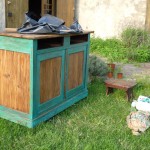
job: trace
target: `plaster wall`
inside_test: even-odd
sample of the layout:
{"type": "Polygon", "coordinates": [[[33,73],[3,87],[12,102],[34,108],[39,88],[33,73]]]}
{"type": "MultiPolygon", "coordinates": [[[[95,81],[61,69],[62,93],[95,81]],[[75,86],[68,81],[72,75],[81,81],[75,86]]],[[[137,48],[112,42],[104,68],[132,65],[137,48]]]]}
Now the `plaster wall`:
{"type": "Polygon", "coordinates": [[[131,26],[141,27],[143,28],[145,27],[146,9],[146,0],[75,0],[76,2],[76,14],[75,14],[79,21],[79,22],[83,28],[83,29],[90,30],[94,30],[95,32],[94,36],[103,38],[118,37],[124,28],[131,26]]]}
{"type": "Polygon", "coordinates": [[[5,0],[0,0],[0,31],[2,31],[5,27],[5,0]]]}

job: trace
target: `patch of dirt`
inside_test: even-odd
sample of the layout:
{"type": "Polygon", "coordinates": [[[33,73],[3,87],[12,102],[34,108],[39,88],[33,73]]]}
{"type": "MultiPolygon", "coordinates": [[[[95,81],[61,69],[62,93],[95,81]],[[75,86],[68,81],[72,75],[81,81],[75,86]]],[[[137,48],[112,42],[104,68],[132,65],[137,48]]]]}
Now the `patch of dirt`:
{"type": "Polygon", "coordinates": [[[137,65],[131,64],[124,64],[122,67],[123,72],[125,77],[128,78],[132,78],[141,77],[150,76],[150,63],[141,63],[137,65]]]}

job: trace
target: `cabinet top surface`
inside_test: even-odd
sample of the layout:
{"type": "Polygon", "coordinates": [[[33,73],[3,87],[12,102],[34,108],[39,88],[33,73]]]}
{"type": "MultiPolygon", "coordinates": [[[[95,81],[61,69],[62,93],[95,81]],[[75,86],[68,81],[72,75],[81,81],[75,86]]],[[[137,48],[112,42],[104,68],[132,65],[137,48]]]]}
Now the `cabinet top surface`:
{"type": "Polygon", "coordinates": [[[93,31],[85,31],[81,34],[24,34],[16,33],[18,32],[11,30],[13,31],[10,30],[8,31],[0,32],[0,36],[4,36],[11,37],[19,38],[32,39],[42,39],[51,38],[64,37],[71,36],[80,35],[94,33],[93,31]]]}

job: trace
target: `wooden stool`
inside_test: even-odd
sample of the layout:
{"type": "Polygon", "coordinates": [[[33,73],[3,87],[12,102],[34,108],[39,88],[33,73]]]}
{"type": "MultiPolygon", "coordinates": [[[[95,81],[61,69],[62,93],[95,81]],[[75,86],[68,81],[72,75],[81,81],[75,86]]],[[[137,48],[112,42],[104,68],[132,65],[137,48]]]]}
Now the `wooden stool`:
{"type": "Polygon", "coordinates": [[[106,89],[106,95],[111,94],[109,93],[113,93],[113,89],[115,88],[116,89],[121,89],[125,91],[126,93],[126,95],[129,102],[133,97],[133,88],[136,84],[137,83],[133,81],[129,81],[120,79],[109,79],[105,81],[106,89]]]}

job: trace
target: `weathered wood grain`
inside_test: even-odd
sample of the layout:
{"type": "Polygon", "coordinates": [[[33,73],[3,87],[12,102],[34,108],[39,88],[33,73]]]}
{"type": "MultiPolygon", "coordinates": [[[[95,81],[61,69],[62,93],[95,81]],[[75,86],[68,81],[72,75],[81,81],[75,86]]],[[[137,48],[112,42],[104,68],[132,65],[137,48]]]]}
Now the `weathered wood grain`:
{"type": "MultiPolygon", "coordinates": [[[[16,34],[22,37],[14,38],[15,33],[10,33],[12,37],[8,36],[0,36],[0,117],[32,128],[33,127],[57,114],[75,103],[80,100],[86,97],[88,93],[87,86],[87,61],[88,57],[89,41],[90,37],[88,34],[88,41],[83,40],[83,42],[78,44],[77,40],[79,37],[72,39],[76,42],[72,45],[70,41],[71,37],[69,36],[75,36],[78,34],[58,35],[24,35],[16,34]],[[50,39],[51,43],[48,42],[49,45],[54,44],[54,48],[49,48],[39,51],[39,41],[47,37],[51,38],[64,37],[61,39],[65,39],[61,43],[59,47],[55,47],[55,45],[59,40],[56,43],[50,39]],[[33,40],[32,41],[33,37],[40,38],[37,40],[33,40]],[[26,36],[31,38],[24,39],[26,36]],[[68,80],[70,85],[68,89],[68,80]]],[[[86,34],[84,32],[82,35],[86,34]]]]}
{"type": "Polygon", "coordinates": [[[47,101],[60,95],[61,78],[61,57],[56,57],[58,58],[54,58],[46,60],[41,62],[40,67],[40,102],[43,103],[47,101]]]}
{"type": "MultiPolygon", "coordinates": [[[[64,34],[66,35],[58,34],[44,34],[40,35],[36,34],[23,34],[15,33],[1,32],[0,35],[1,36],[15,37],[18,38],[33,39],[42,39],[51,38],[60,37],[64,37],[75,36],[79,34],[64,34]]],[[[94,33],[94,31],[85,31],[81,34],[79,35],[82,35],[92,33],[94,33]]]]}
{"type": "Polygon", "coordinates": [[[16,28],[21,27],[22,23],[23,24],[25,17],[25,12],[29,11],[28,10],[28,0],[14,0],[9,2],[12,2],[8,4],[8,0],[5,0],[6,7],[5,5],[6,11],[6,27],[9,28],[16,28]],[[9,16],[8,13],[12,13],[12,16],[9,16]]]}
{"type": "Polygon", "coordinates": [[[29,54],[25,54],[21,53],[8,51],[2,50],[0,50],[0,105],[16,110],[27,113],[29,113],[29,109],[30,93],[30,58],[29,54]]]}
{"type": "Polygon", "coordinates": [[[82,84],[83,80],[83,68],[84,56],[84,52],[79,52],[71,54],[70,53],[69,60],[69,68],[68,73],[69,71],[68,80],[68,89],[70,90],[77,87],[78,86],[82,84]]]}
{"type": "Polygon", "coordinates": [[[66,26],[70,26],[73,22],[74,18],[74,0],[58,0],[57,3],[57,11],[56,16],[63,19],[65,22],[66,26]]]}
{"type": "Polygon", "coordinates": [[[146,19],[145,26],[147,31],[150,31],[150,0],[147,0],[147,4],[146,13],[146,19]]]}

